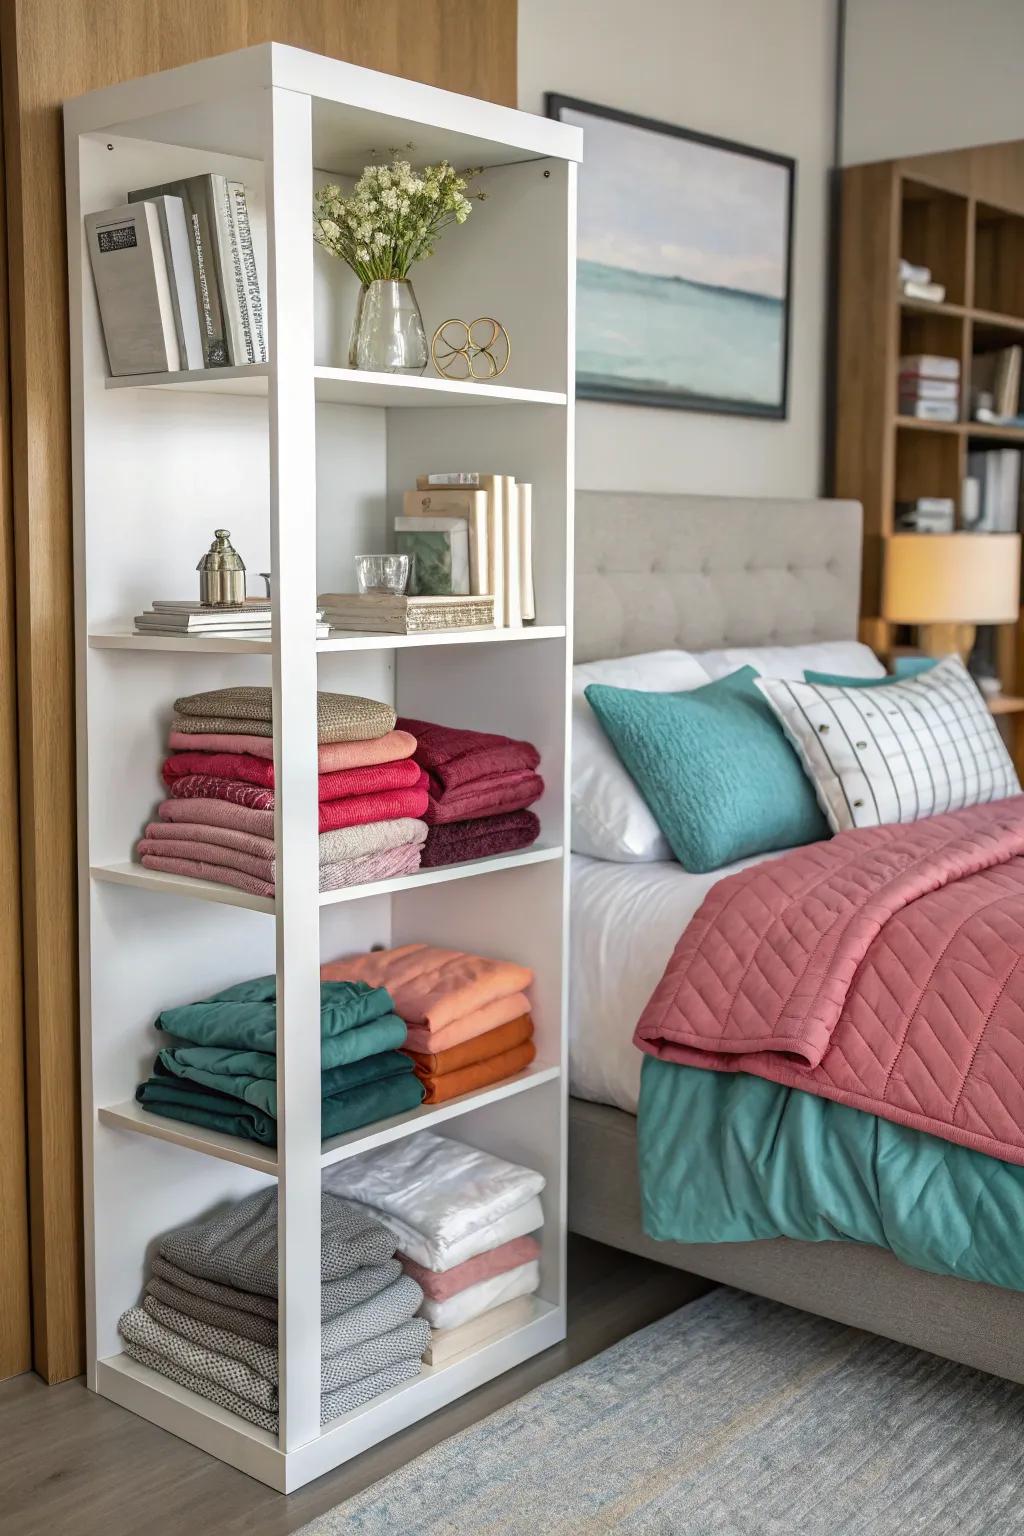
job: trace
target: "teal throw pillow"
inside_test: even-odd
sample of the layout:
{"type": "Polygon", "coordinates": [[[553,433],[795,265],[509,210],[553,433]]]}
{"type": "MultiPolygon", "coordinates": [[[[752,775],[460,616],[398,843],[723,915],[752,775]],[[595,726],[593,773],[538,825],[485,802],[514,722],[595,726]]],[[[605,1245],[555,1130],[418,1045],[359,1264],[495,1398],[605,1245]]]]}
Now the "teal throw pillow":
{"type": "Polygon", "coordinates": [[[593,683],[584,694],[682,866],[693,873],[710,872],[741,859],[826,838],[831,834],[812,787],[774,714],[754,684],[757,671],[749,666],[711,683],[682,693],[648,693],[593,683]]]}
{"type": "Polygon", "coordinates": [[[842,676],[805,669],[804,678],[806,682],[819,685],[852,688],[872,688],[906,681],[910,678],[928,671],[936,665],[936,658],[917,656],[896,657],[894,664],[894,673],[872,678],[842,676]]]}

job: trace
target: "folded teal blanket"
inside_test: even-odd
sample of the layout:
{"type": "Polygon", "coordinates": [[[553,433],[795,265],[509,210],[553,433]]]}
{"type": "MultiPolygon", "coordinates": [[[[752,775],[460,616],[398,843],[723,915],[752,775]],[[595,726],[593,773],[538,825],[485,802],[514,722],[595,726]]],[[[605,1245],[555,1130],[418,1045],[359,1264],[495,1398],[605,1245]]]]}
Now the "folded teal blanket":
{"type": "MultiPolygon", "coordinates": [[[[276,977],[271,975],[234,985],[206,1000],[164,1010],[156,1020],[156,1028],[192,1044],[269,1052],[276,1052],[276,977]]],[[[386,989],[359,982],[321,982],[321,1039],[334,1039],[393,1013],[392,1001],[386,989]]]]}
{"type": "MultiPolygon", "coordinates": [[[[258,1052],[230,1052],[204,1047],[184,1047],[160,1051],[155,1061],[154,1076],[184,1079],[221,1094],[241,1100],[273,1118],[277,1117],[276,1057],[258,1052]]],[[[413,1072],[414,1062],[399,1050],[386,1050],[346,1065],[339,1065],[321,1074],[321,1093],[325,1100],[367,1085],[413,1072]]]]}
{"type": "Polygon", "coordinates": [[[652,1238],[687,1243],[722,1243],[786,1237],[807,1241],[847,1240],[885,1247],[910,1266],[1024,1291],[1024,1168],[815,1095],[747,1075],[717,1073],[644,1056],[638,1114],[639,1165],[645,1230],[652,1238]]]}
{"type": "MultiPolygon", "coordinates": [[[[277,1145],[277,1121],[274,1116],[240,1098],[176,1078],[159,1075],[159,1062],[152,1077],[136,1089],[136,1098],[146,1110],[161,1116],[271,1146],[277,1145]]],[[[321,1139],[327,1139],[415,1108],[422,1102],[424,1087],[412,1071],[374,1079],[321,1099],[321,1139]]]]}

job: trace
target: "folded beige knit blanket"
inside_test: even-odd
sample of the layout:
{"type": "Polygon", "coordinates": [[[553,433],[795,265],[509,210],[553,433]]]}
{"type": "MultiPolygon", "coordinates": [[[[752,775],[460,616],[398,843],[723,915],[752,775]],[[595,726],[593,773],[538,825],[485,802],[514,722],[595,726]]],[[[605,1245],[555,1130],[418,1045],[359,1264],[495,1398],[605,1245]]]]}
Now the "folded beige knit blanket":
{"type": "MultiPolygon", "coordinates": [[[[269,736],[273,734],[272,717],[272,689],[261,686],[239,686],[202,692],[175,699],[173,729],[198,734],[231,733],[245,735],[269,736]]],[[[392,731],[396,721],[395,711],[379,701],[340,693],[317,692],[317,743],[378,739],[392,731]]]]}

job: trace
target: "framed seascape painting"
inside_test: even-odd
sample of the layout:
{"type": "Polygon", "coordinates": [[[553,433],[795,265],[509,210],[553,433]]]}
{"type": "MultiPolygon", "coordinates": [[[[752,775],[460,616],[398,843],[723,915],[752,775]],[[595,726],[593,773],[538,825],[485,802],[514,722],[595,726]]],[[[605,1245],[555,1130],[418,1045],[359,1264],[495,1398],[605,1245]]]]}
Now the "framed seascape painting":
{"type": "Polygon", "coordinates": [[[784,419],[787,413],[788,357],[795,160],[555,94],[547,95],[547,114],[584,129],[584,157],[580,172],[577,283],[577,394],[579,398],[784,419]]]}

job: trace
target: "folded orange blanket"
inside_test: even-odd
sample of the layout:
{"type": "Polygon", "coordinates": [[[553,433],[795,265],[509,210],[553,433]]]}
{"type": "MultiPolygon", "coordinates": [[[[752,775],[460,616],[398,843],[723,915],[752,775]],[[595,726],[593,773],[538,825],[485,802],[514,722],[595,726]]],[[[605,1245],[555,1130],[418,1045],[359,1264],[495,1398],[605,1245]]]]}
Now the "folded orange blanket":
{"type": "Polygon", "coordinates": [[[423,1054],[440,1054],[464,1042],[470,1041],[520,1017],[529,1012],[530,1004],[525,993],[519,992],[497,1000],[439,1029],[434,1029],[427,1025],[408,1024],[406,1045],[408,1049],[423,1054]]]}
{"type": "Polygon", "coordinates": [[[499,1055],[441,1076],[417,1073],[426,1090],[424,1103],[440,1103],[500,1082],[522,1070],[534,1060],[537,1050],[531,1040],[499,1055]]]}
{"type": "Polygon", "coordinates": [[[360,955],[321,966],[323,980],[359,980],[388,989],[398,1015],[410,1024],[426,1025],[432,1030],[440,1030],[498,1000],[523,991],[533,980],[533,971],[512,961],[496,960],[419,943],[360,955]]]}
{"type": "Polygon", "coordinates": [[[531,1015],[525,1014],[507,1023],[438,1052],[426,1053],[407,1049],[406,1054],[410,1055],[419,1075],[443,1076],[494,1056],[499,1055],[529,1040],[533,1033],[533,1021],[531,1015]]]}

